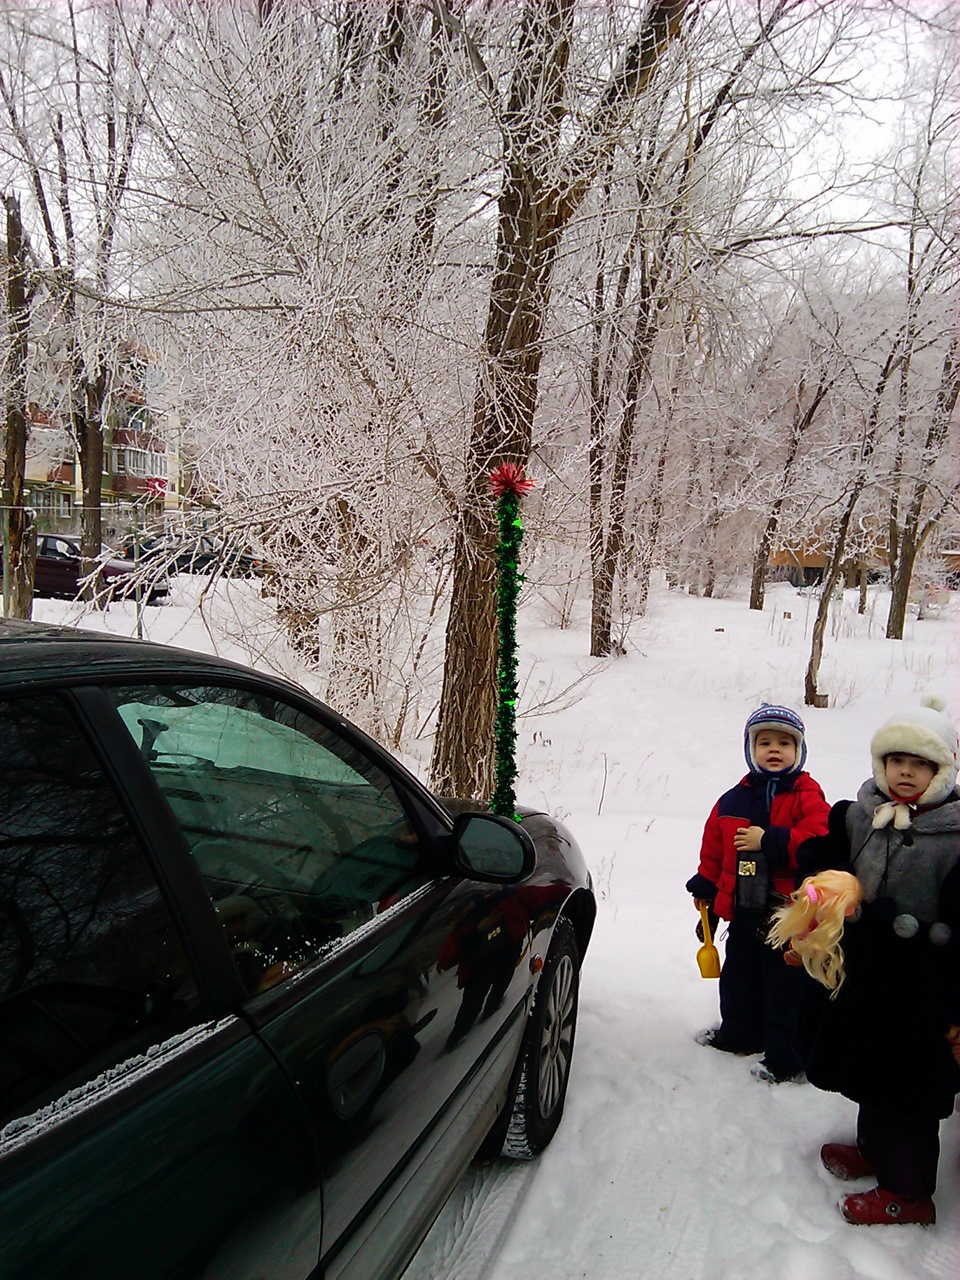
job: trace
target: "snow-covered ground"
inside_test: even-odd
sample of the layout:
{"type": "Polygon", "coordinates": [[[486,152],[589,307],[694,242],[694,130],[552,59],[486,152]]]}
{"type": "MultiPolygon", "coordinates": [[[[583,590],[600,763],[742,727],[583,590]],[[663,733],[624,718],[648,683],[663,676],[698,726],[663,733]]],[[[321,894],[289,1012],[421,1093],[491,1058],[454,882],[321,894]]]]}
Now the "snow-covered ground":
{"type": "MultiPolygon", "coordinates": [[[[599,894],[599,917],[582,979],[579,1029],[565,1120],[551,1148],[533,1165],[499,1165],[468,1173],[404,1280],[504,1280],[533,1273],[563,1280],[951,1280],[960,1275],[960,1120],[944,1122],[937,1227],[853,1228],[842,1222],[835,1204],[844,1187],[821,1168],[816,1155],[823,1140],[853,1137],[854,1104],[806,1085],[766,1085],[750,1078],[751,1059],[730,1058],[693,1042],[695,1031],[716,1021],[717,986],[698,975],[693,904],[682,886],[695,869],[702,823],[714,799],[743,773],[742,723],[761,700],[785,702],[800,710],[808,724],[809,768],[831,801],[851,796],[870,771],[869,737],[890,713],[935,690],[960,714],[957,606],[921,621],[911,616],[903,643],[884,640],[887,595],[873,588],[866,616],[857,616],[855,592],[834,607],[819,684],[832,704],[825,711],[802,708],[802,685],[816,600],[782,584],[769,589],[763,614],[748,611],[744,598],[706,601],[659,589],[627,655],[604,663],[587,658],[586,623],[562,632],[539,624],[534,603],[521,613],[522,708],[518,797],[564,817],[584,848],[599,894]]],[[[209,631],[188,613],[189,579],[180,579],[171,603],[145,611],[147,637],[224,653],[302,678],[273,636],[218,599],[209,631]]],[[[106,616],[82,623],[133,633],[131,608],[115,605],[106,616]]],[[[80,621],[79,607],[39,601],[37,618],[80,621]]],[[[242,603],[245,584],[231,584],[232,596],[242,603]]]]}

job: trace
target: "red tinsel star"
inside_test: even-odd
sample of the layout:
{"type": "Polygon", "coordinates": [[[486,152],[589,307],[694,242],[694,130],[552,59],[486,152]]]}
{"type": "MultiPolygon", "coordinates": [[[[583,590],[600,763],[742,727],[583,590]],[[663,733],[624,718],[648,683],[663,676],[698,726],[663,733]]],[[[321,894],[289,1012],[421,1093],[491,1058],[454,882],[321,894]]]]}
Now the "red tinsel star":
{"type": "Polygon", "coordinates": [[[525,478],[522,466],[507,462],[501,464],[492,470],[489,475],[489,483],[492,492],[497,498],[510,491],[522,497],[532,491],[538,482],[534,479],[525,478]]]}

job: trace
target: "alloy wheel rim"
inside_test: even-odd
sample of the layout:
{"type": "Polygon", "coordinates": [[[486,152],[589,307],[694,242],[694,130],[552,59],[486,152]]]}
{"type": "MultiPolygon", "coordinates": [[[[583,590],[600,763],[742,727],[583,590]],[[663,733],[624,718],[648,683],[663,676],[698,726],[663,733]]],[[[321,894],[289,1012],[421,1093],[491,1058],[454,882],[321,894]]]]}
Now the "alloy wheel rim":
{"type": "Polygon", "coordinates": [[[552,1114],[561,1099],[571,1060],[574,1027],[575,973],[572,959],[567,955],[562,955],[558,963],[548,996],[541,1039],[538,1081],[538,1092],[541,1115],[546,1118],[552,1114]]]}

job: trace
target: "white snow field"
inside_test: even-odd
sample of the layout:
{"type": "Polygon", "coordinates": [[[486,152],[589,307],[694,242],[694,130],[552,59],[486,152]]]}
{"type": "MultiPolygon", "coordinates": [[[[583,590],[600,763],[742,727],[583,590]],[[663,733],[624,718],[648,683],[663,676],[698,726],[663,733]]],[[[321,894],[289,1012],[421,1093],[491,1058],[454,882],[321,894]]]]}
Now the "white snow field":
{"type": "MultiPolygon", "coordinates": [[[[709,806],[743,773],[742,726],[761,700],[792,704],[807,721],[810,771],[832,801],[851,796],[870,771],[868,742],[884,718],[936,691],[960,715],[960,656],[957,651],[958,601],[925,620],[910,616],[903,642],[883,639],[888,593],[872,587],[866,615],[857,616],[855,591],[834,605],[819,686],[831,696],[826,710],[803,709],[802,690],[816,599],[785,585],[770,586],[763,614],[747,610],[745,598],[705,600],[658,588],[625,656],[600,662],[587,657],[587,617],[563,632],[540,624],[535,601],[521,608],[522,679],[518,798],[562,816],[579,840],[595,878],[600,913],[582,976],[580,1020],[565,1119],[551,1147],[531,1165],[500,1164],[468,1172],[408,1271],[404,1280],[511,1280],[528,1274],[570,1280],[952,1280],[960,1276],[960,1132],[956,1115],[943,1124],[937,1227],[854,1228],[842,1220],[835,1204],[845,1188],[818,1165],[820,1143],[854,1136],[855,1106],[805,1084],[761,1084],[750,1077],[751,1058],[732,1058],[694,1043],[694,1032],[717,1021],[717,985],[698,976],[694,909],[682,885],[696,868],[700,834],[709,806]]],[[[227,584],[228,597],[211,602],[209,631],[190,612],[196,589],[180,578],[169,603],[146,611],[147,637],[241,658],[311,683],[244,598],[252,584],[227,584]]],[[[133,633],[132,608],[115,606],[104,616],[82,616],[82,625],[133,633]]],[[[81,621],[79,606],[37,602],[38,619],[81,621]]],[[[425,774],[429,744],[423,741],[419,772],[425,774]]]]}

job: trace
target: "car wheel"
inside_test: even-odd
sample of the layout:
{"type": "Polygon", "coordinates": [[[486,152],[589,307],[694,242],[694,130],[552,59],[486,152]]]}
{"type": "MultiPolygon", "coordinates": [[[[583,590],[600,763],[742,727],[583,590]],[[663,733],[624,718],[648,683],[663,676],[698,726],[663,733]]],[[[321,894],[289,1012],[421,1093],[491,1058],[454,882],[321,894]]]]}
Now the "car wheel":
{"type": "Polygon", "coordinates": [[[553,1138],[562,1116],[572,1060],[578,1005],[579,956],[574,929],[568,920],[561,918],[555,927],[554,935],[540,979],[521,1050],[519,1079],[502,1153],[512,1159],[531,1159],[544,1149],[553,1138]]]}

